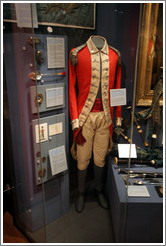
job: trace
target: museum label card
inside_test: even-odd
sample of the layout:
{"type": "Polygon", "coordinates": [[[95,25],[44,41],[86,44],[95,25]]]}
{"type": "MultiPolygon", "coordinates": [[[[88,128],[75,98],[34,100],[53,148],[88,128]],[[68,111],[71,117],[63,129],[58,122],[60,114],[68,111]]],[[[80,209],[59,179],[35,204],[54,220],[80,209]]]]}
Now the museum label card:
{"type": "Polygon", "coordinates": [[[136,148],[135,144],[131,144],[131,154],[130,151],[130,144],[118,144],[118,150],[119,158],[131,158],[129,157],[133,158],[137,158],[137,155],[136,148]]]}
{"type": "Polygon", "coordinates": [[[36,4],[34,4],[34,3],[30,5],[30,3],[15,3],[16,16],[17,22],[17,26],[20,27],[32,28],[32,27],[36,28],[38,27],[37,14],[36,8],[36,4]],[[31,16],[31,5],[32,7],[32,12],[33,18],[31,16]],[[33,19],[33,23],[32,22],[33,19]]]}
{"type": "Polygon", "coordinates": [[[40,130],[38,125],[35,126],[36,141],[36,143],[43,142],[48,140],[48,132],[47,123],[42,123],[44,124],[40,124],[40,130]]]}
{"type": "Polygon", "coordinates": [[[111,89],[110,92],[110,106],[114,107],[115,106],[126,105],[126,88],[121,88],[123,89],[111,89]]]}
{"type": "Polygon", "coordinates": [[[52,149],[49,150],[49,156],[50,160],[51,168],[52,175],[54,175],[64,171],[67,170],[67,163],[65,150],[65,146],[62,146],[52,149]]]}
{"type": "Polygon", "coordinates": [[[63,87],[57,87],[59,88],[46,89],[46,106],[47,108],[52,107],[63,105],[64,101],[63,87]]]}
{"type": "Polygon", "coordinates": [[[133,197],[150,197],[149,191],[148,190],[146,186],[142,185],[129,185],[128,188],[128,196],[133,197]]]}
{"type": "Polygon", "coordinates": [[[65,66],[65,39],[63,38],[61,38],[47,37],[47,54],[48,68],[64,68],[65,66]]]}
{"type": "Polygon", "coordinates": [[[57,134],[61,134],[63,131],[62,126],[62,122],[60,122],[58,123],[49,125],[49,136],[52,136],[57,134]]]}

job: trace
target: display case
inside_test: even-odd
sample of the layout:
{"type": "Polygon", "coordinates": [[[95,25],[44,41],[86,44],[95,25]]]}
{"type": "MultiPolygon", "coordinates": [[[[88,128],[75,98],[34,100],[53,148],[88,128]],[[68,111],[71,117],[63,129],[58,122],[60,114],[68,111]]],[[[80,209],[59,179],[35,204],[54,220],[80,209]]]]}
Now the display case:
{"type": "Polygon", "coordinates": [[[116,241],[118,243],[126,242],[127,243],[163,243],[163,196],[164,192],[163,183],[164,179],[163,166],[163,73],[163,8],[162,4],[145,3],[141,5],[137,47],[134,87],[133,94],[132,105],[126,105],[126,115],[121,130],[115,128],[115,139],[116,143],[109,158],[107,186],[116,241]]]}
{"type": "MultiPolygon", "coordinates": [[[[73,143],[72,120],[69,114],[69,107],[71,103],[71,94],[69,99],[69,81],[71,77],[70,60],[71,50],[77,47],[76,52],[79,53],[86,45],[90,37],[95,36],[104,37],[113,55],[108,68],[105,64],[108,53],[104,53],[103,59],[104,68],[99,62],[97,56],[91,60],[93,69],[90,80],[88,70],[88,56],[86,52],[85,70],[82,74],[81,80],[86,83],[91,83],[91,94],[95,94],[95,84],[99,77],[104,89],[107,78],[113,83],[107,97],[102,89],[102,98],[106,117],[111,117],[111,150],[106,157],[105,174],[103,182],[109,205],[109,219],[112,224],[116,243],[163,243],[163,207],[164,185],[163,148],[165,142],[163,132],[164,125],[163,114],[164,101],[163,86],[164,73],[163,58],[163,10],[166,3],[97,3],[3,3],[3,17],[4,99],[4,123],[5,139],[4,143],[5,155],[4,166],[8,166],[11,171],[11,191],[14,210],[14,223],[28,238],[31,242],[40,243],[56,243],[57,232],[55,232],[54,227],[58,219],[65,215],[65,225],[70,227],[70,218],[67,217],[70,212],[73,193],[77,187],[77,167],[76,162],[70,152],[73,143]],[[121,124],[117,124],[116,107],[121,107],[121,124]],[[94,72],[93,63],[100,68],[100,73],[94,72]],[[116,86],[119,80],[119,66],[121,73],[121,85],[116,86]],[[108,113],[106,108],[111,107],[112,112],[108,113]],[[114,70],[116,56],[118,65],[114,70]],[[108,105],[104,103],[108,98],[108,105]],[[13,158],[7,159],[8,155],[13,158]],[[86,76],[88,81],[84,81],[86,76]]],[[[84,120],[87,110],[78,118],[84,120]]],[[[78,86],[76,90],[77,94],[81,86],[77,77],[78,86]]],[[[89,92],[86,107],[90,106],[89,92]]],[[[86,89],[82,93],[86,95],[86,89]]]]}
{"type": "Polygon", "coordinates": [[[23,228],[24,232],[32,241],[41,242],[45,242],[47,237],[45,226],[69,210],[69,183],[68,160],[69,145],[68,128],[68,54],[67,36],[61,35],[39,34],[34,33],[34,23],[31,18],[31,11],[33,7],[31,4],[15,4],[17,19],[19,15],[21,24],[10,24],[12,31],[8,31],[8,23],[4,21],[4,58],[7,90],[9,106],[13,151],[14,161],[15,183],[14,199],[16,204],[15,220],[16,224],[19,228],[23,228]],[[24,22],[24,17],[20,16],[23,11],[29,16],[27,27],[24,22]]]}

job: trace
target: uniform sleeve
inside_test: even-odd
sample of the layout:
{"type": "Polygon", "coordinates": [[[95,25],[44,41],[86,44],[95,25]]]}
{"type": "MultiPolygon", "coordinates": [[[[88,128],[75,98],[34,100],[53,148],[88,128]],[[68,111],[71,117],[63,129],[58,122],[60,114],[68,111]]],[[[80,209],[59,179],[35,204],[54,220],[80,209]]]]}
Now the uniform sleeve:
{"type": "MultiPolygon", "coordinates": [[[[121,87],[121,66],[118,62],[116,76],[116,82],[115,87],[116,89],[120,89],[121,87]]],[[[121,116],[121,106],[116,106],[116,125],[121,125],[121,119],[122,121],[121,116]]]]}
{"type": "MultiPolygon", "coordinates": [[[[72,130],[79,128],[78,112],[77,105],[77,99],[75,86],[76,82],[76,66],[72,65],[69,56],[69,108],[70,118],[72,122],[72,130]]],[[[70,53],[71,55],[71,52],[70,53]]]]}

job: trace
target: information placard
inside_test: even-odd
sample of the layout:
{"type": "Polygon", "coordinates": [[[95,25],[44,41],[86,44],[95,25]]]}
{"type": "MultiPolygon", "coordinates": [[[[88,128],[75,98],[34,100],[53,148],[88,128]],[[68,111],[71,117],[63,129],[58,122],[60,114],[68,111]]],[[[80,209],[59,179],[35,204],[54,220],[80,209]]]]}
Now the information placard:
{"type": "Polygon", "coordinates": [[[48,68],[64,68],[65,66],[65,42],[64,38],[59,38],[47,37],[47,52],[48,68]]]}
{"type": "Polygon", "coordinates": [[[64,101],[64,96],[63,87],[56,87],[58,88],[46,89],[46,106],[47,108],[52,107],[63,105],[64,101]]]}
{"type": "Polygon", "coordinates": [[[52,175],[54,175],[64,171],[67,170],[67,163],[65,150],[65,146],[62,146],[49,150],[49,156],[50,160],[51,168],[52,175]]]}
{"type": "Polygon", "coordinates": [[[118,144],[118,150],[119,158],[137,158],[136,146],[135,144],[131,144],[131,147],[130,144],[118,144]]]}
{"type": "Polygon", "coordinates": [[[111,89],[110,92],[110,106],[114,107],[115,106],[126,105],[126,88],[121,88],[123,89],[111,89]]]}
{"type": "Polygon", "coordinates": [[[15,3],[16,16],[17,22],[17,26],[20,27],[33,28],[31,27],[38,28],[37,13],[36,8],[36,4],[32,3],[15,3]],[[32,7],[32,12],[31,9],[31,5],[32,7]],[[32,17],[31,15],[33,15],[33,18],[32,17]],[[33,20],[33,24],[32,21],[32,19],[33,20]]]}
{"type": "Polygon", "coordinates": [[[149,191],[148,190],[146,186],[140,185],[142,186],[138,185],[129,185],[128,188],[128,196],[131,197],[150,197],[149,191]]]}
{"type": "Polygon", "coordinates": [[[63,128],[62,130],[63,125],[62,127],[62,122],[60,122],[58,123],[49,125],[49,136],[53,136],[54,135],[63,133],[63,128]]]}

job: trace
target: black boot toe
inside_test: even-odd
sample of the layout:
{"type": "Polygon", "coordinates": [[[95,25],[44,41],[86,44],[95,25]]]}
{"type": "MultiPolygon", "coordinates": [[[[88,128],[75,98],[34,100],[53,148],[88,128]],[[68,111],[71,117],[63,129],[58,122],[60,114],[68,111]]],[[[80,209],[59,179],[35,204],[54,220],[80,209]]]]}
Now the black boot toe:
{"type": "Polygon", "coordinates": [[[78,193],[76,198],[75,205],[75,210],[79,213],[81,213],[84,209],[85,201],[85,197],[84,193],[78,193]]]}
{"type": "Polygon", "coordinates": [[[102,192],[97,191],[97,201],[100,206],[105,209],[108,209],[109,205],[108,207],[108,203],[106,199],[106,198],[102,192]]]}

